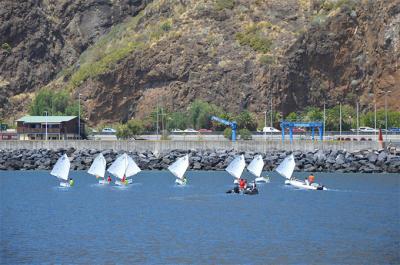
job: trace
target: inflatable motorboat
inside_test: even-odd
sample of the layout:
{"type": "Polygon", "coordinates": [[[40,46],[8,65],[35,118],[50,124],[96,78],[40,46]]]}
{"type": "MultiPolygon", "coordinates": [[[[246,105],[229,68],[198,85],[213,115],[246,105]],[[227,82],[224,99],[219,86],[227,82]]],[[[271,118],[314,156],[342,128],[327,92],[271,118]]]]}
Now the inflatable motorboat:
{"type": "Polygon", "coordinates": [[[240,190],[239,187],[236,186],[234,189],[230,190],[229,189],[226,193],[230,194],[231,193],[239,194],[254,195],[258,194],[258,189],[256,188],[247,188],[243,190],[240,190]]]}
{"type": "Polygon", "coordinates": [[[327,188],[322,185],[321,185],[317,183],[308,184],[303,181],[296,179],[289,179],[291,180],[286,180],[285,183],[287,185],[291,185],[295,187],[300,189],[315,190],[327,190],[327,188]]]}

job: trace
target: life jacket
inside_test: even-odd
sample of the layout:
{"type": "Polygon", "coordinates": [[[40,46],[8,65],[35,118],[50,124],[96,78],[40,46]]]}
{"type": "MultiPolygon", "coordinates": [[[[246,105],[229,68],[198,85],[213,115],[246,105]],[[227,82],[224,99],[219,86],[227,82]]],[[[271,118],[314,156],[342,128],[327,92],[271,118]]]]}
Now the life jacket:
{"type": "Polygon", "coordinates": [[[74,180],[72,178],[69,182],[70,186],[73,186],[74,184],[74,180]]]}
{"type": "Polygon", "coordinates": [[[240,188],[243,189],[244,189],[245,185],[245,182],[242,178],[239,183],[240,188]]]}
{"type": "Polygon", "coordinates": [[[108,182],[111,182],[112,181],[110,175],[107,179],[108,182]]]}
{"type": "Polygon", "coordinates": [[[308,178],[309,183],[312,184],[314,181],[314,176],[312,175],[311,174],[308,178]]]}

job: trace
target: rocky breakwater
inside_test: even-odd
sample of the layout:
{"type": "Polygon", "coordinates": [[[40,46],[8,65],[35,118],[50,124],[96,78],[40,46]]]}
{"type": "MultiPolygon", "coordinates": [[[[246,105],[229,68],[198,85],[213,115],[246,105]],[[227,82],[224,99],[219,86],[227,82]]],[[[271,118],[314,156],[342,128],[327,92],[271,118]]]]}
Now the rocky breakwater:
{"type": "MultiPolygon", "coordinates": [[[[400,156],[390,154],[383,150],[366,150],[357,152],[337,151],[328,151],[316,150],[312,152],[293,151],[296,161],[296,171],[317,172],[341,172],[348,173],[352,172],[375,173],[387,172],[390,173],[400,173],[400,156]]],[[[0,170],[50,170],[61,155],[65,153],[71,158],[71,170],[87,170],[90,166],[93,160],[100,152],[104,155],[108,167],[122,152],[115,152],[112,150],[79,150],[71,149],[46,150],[48,149],[30,150],[23,149],[11,151],[5,150],[0,150],[0,170]]],[[[174,150],[168,153],[162,154],[153,153],[149,151],[140,153],[136,152],[129,152],[129,154],[138,164],[141,169],[146,170],[160,170],[165,169],[179,157],[189,152],[190,160],[190,168],[196,170],[224,170],[237,154],[244,154],[247,164],[259,153],[249,152],[243,152],[239,153],[233,150],[174,150]]],[[[265,162],[264,171],[271,171],[275,169],[290,152],[286,151],[273,151],[275,152],[261,153],[265,162]]]]}

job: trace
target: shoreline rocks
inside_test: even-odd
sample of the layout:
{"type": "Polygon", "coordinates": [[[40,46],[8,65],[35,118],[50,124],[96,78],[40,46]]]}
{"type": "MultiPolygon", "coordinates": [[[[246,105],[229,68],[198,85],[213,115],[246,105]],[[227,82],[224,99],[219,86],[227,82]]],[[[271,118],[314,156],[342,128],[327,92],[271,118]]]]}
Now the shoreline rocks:
{"type": "MultiPolygon", "coordinates": [[[[339,151],[334,150],[330,151],[316,150],[311,152],[295,151],[293,152],[296,159],[296,166],[295,171],[315,172],[372,173],[400,173],[400,156],[392,155],[384,150],[364,150],[355,152],[339,151]]],[[[243,154],[248,165],[256,154],[262,154],[265,164],[264,171],[273,171],[291,151],[273,151],[265,153],[249,152],[237,152],[233,150],[187,150],[177,149],[166,153],[160,154],[149,151],[145,152],[127,152],[137,163],[142,170],[161,170],[165,169],[179,157],[189,152],[190,162],[190,169],[197,170],[224,170],[237,154],[243,154]]],[[[71,170],[87,170],[90,166],[94,158],[101,152],[104,156],[107,162],[107,168],[115,160],[117,156],[123,153],[122,151],[86,149],[77,151],[73,148],[65,149],[51,150],[45,149],[29,150],[25,149],[15,150],[0,150],[0,170],[51,170],[53,166],[61,155],[65,153],[71,158],[71,170]]]]}

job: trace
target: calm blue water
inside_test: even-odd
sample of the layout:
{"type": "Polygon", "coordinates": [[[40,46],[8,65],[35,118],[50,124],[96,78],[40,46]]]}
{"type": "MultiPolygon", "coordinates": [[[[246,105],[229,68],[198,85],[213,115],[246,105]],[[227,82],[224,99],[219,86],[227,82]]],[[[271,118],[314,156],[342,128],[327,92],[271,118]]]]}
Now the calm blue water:
{"type": "Polygon", "coordinates": [[[59,189],[57,180],[46,171],[0,172],[0,264],[223,264],[400,264],[400,175],[370,174],[316,174],[317,180],[334,190],[325,192],[296,190],[283,185],[283,178],[272,173],[272,183],[260,187],[260,194],[255,196],[225,194],[233,179],[225,172],[188,172],[190,185],[186,187],[174,187],[174,177],[166,171],[141,172],[135,179],[136,183],[127,188],[97,186],[95,178],[83,172],[71,172],[77,185],[69,189],[59,189]]]}

